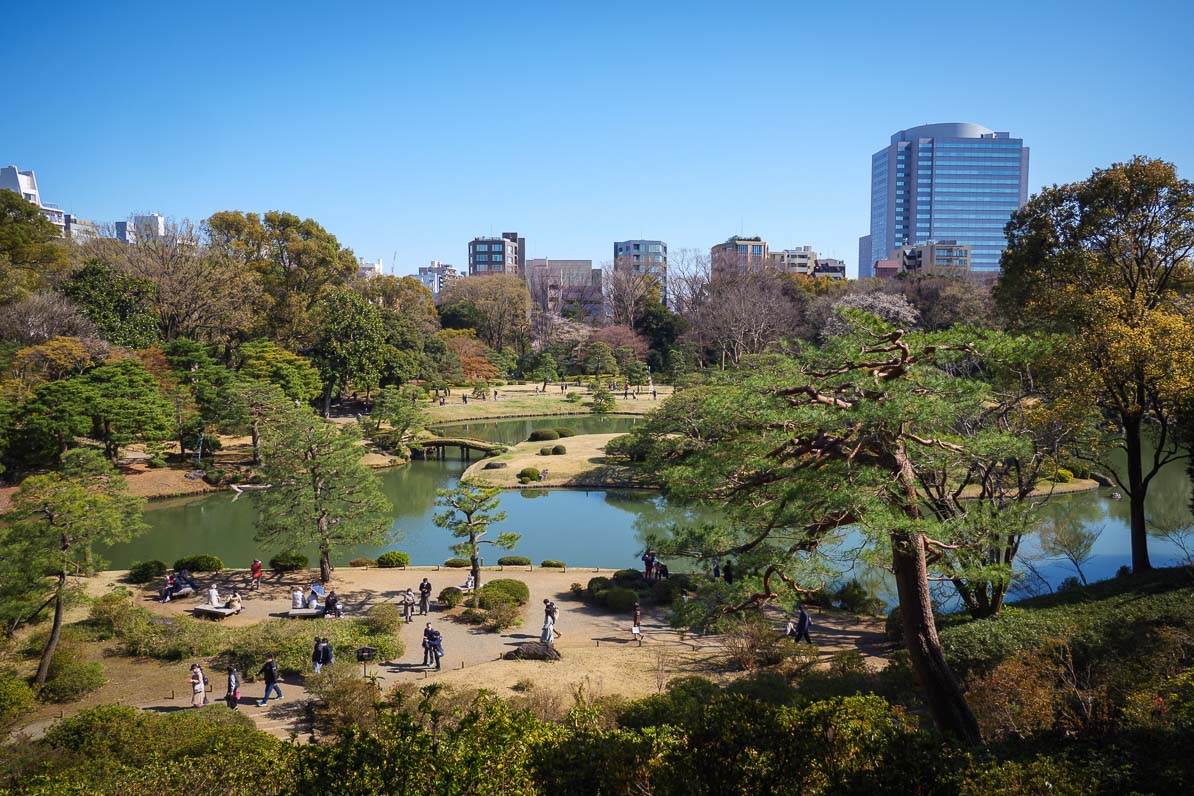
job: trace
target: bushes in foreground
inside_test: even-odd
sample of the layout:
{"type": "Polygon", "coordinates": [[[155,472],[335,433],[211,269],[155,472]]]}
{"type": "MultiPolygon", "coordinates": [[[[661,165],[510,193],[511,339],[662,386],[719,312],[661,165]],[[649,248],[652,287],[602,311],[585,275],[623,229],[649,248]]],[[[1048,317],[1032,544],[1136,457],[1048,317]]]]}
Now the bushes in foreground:
{"type": "Polygon", "coordinates": [[[38,693],[38,699],[47,702],[61,703],[73,701],[101,687],[107,682],[102,664],[83,660],[81,651],[71,645],[60,645],[50,663],[47,680],[38,693]]]}
{"type": "Polygon", "coordinates": [[[273,556],[269,561],[269,567],[276,572],[290,572],[302,570],[309,567],[309,558],[304,554],[297,551],[286,551],[273,556]]]}
{"type": "Polygon", "coordinates": [[[198,554],[180,558],[174,562],[173,569],[177,572],[183,570],[194,573],[218,572],[225,568],[221,559],[213,555],[205,554],[198,554]]]}
{"type": "Polygon", "coordinates": [[[145,584],[157,578],[162,577],[166,574],[168,568],[166,563],[158,560],[149,560],[151,561],[136,562],[131,565],[128,576],[128,582],[135,584],[145,584]]]}
{"type": "Polygon", "coordinates": [[[377,561],[377,566],[383,568],[403,568],[410,565],[410,558],[409,554],[399,551],[387,551],[378,556],[377,561]]]}

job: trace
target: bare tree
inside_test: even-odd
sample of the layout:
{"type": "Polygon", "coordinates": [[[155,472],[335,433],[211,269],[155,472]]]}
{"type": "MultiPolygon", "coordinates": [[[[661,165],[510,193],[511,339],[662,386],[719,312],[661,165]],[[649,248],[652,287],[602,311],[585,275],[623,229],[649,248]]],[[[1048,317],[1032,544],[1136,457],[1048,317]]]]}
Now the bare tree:
{"type": "Polygon", "coordinates": [[[773,343],[789,335],[802,324],[802,309],[785,294],[779,281],[774,275],[765,273],[727,274],[712,280],[693,318],[692,334],[699,344],[711,352],[720,368],[738,364],[743,356],[763,352],[773,343]]]}
{"type": "Polygon", "coordinates": [[[612,268],[607,263],[603,281],[606,318],[613,324],[634,327],[648,304],[659,299],[659,283],[653,276],[624,269],[620,270],[612,268]]]}
{"type": "Polygon", "coordinates": [[[45,291],[34,293],[19,301],[0,308],[0,339],[14,341],[26,346],[39,344],[58,336],[89,338],[98,336],[95,324],[88,318],[70,301],[57,293],[45,291]]]}
{"type": "Polygon", "coordinates": [[[673,312],[691,318],[704,299],[711,279],[711,264],[708,251],[692,248],[682,248],[671,252],[668,263],[667,280],[668,306],[673,312]]]}
{"type": "Polygon", "coordinates": [[[1094,544],[1102,534],[1104,527],[1090,528],[1071,518],[1059,518],[1048,521],[1040,530],[1040,545],[1043,552],[1048,555],[1066,559],[1074,568],[1084,586],[1088,583],[1082,567],[1090,560],[1094,544]]]}

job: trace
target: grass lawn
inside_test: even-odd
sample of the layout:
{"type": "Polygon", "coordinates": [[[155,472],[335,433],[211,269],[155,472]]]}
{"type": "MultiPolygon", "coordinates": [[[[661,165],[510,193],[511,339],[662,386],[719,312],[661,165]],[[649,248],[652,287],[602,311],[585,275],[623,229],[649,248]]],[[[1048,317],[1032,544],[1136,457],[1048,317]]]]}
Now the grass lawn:
{"type": "MultiPolygon", "coordinates": [[[[444,423],[479,419],[577,414],[590,414],[588,388],[570,385],[566,393],[579,393],[584,397],[580,403],[567,402],[557,383],[548,385],[546,394],[536,391],[541,384],[513,385],[497,388],[498,400],[475,400],[470,396],[466,405],[461,398],[470,393],[466,388],[455,389],[443,407],[434,402],[427,412],[431,423],[444,423]]],[[[672,386],[658,386],[657,400],[653,400],[650,393],[641,394],[636,398],[623,398],[621,392],[615,393],[617,407],[612,411],[623,414],[644,414],[672,394],[672,386]]]]}
{"type": "Polygon", "coordinates": [[[625,487],[648,486],[641,472],[628,466],[607,464],[604,454],[604,445],[621,434],[595,434],[568,437],[553,441],[527,442],[519,444],[506,453],[474,463],[461,478],[477,485],[507,488],[598,487],[625,487]],[[518,482],[517,473],[527,467],[548,471],[548,478],[524,485],[518,482]],[[541,448],[563,444],[567,450],[566,454],[544,456],[539,453],[541,448]],[[506,468],[484,470],[486,465],[494,462],[506,463],[506,468]]]}

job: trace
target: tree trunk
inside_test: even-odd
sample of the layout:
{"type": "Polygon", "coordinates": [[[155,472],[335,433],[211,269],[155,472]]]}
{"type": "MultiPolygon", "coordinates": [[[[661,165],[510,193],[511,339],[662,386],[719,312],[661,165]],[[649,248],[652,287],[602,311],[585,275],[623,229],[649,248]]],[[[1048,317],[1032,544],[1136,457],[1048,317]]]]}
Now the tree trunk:
{"type": "Polygon", "coordinates": [[[967,703],[959,682],[946,662],[936,630],[928,584],[923,536],[901,534],[893,538],[893,570],[896,580],[906,648],[923,691],[930,714],[939,730],[967,744],[979,744],[981,737],[976,720],[967,703]]]}
{"type": "Polygon", "coordinates": [[[471,562],[471,572],[474,583],[474,594],[479,592],[481,584],[479,558],[475,549],[470,558],[471,562]]]}
{"type": "Polygon", "coordinates": [[[253,465],[261,465],[262,461],[260,453],[260,440],[259,419],[254,419],[251,425],[251,432],[253,455],[253,465]]]}
{"type": "Polygon", "coordinates": [[[64,604],[64,595],[66,579],[66,572],[59,573],[57,594],[55,600],[55,608],[51,631],[42,653],[35,679],[38,686],[44,685],[48,675],[48,670],[59,641],[63,622],[64,604]]]}
{"type": "Polygon", "coordinates": [[[1125,418],[1124,426],[1127,461],[1127,487],[1130,510],[1130,524],[1132,563],[1133,572],[1138,573],[1153,569],[1149,558],[1145,506],[1147,488],[1143,473],[1143,457],[1141,427],[1140,417],[1125,418]]]}
{"type": "Polygon", "coordinates": [[[321,583],[328,583],[331,577],[330,552],[325,546],[320,553],[320,577],[321,583]]]}

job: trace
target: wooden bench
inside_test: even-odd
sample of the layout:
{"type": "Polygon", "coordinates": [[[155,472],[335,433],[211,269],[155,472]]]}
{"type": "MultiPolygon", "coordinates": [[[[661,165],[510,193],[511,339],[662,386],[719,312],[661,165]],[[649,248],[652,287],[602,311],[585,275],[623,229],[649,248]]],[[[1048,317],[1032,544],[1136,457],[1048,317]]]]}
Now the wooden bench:
{"type": "Polygon", "coordinates": [[[220,606],[200,605],[193,609],[196,616],[206,616],[218,620],[240,612],[237,610],[220,606]]]}
{"type": "Polygon", "coordinates": [[[324,610],[321,606],[321,608],[302,608],[298,609],[294,608],[290,609],[286,615],[290,618],[318,618],[323,616],[324,610]]]}

